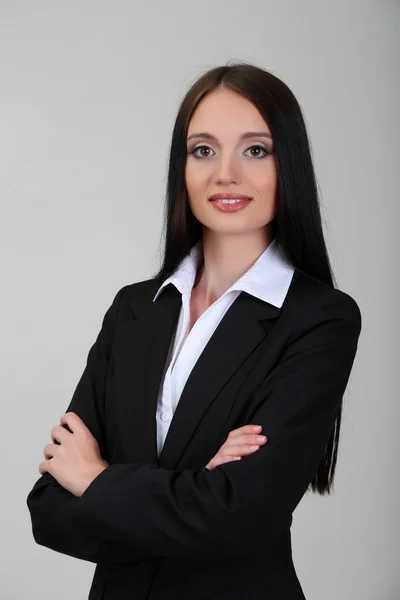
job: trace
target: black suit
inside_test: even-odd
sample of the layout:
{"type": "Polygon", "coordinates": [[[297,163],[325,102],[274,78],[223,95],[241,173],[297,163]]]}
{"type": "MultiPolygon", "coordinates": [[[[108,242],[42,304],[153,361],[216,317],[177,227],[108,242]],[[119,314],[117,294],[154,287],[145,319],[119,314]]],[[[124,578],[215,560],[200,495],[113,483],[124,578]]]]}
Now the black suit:
{"type": "Polygon", "coordinates": [[[38,480],[27,498],[36,542],[60,552],[97,563],[89,598],[93,600],[201,600],[300,600],[305,598],[293,567],[290,534],[293,512],[308,487],[324,453],[353,364],[361,327],[361,314],[355,299],[296,270],[282,309],[242,292],[225,314],[191,372],[181,396],[159,459],[156,447],[156,404],[164,365],[181,306],[181,295],[171,283],[153,304],[152,300],[159,286],[152,279],[122,287],[105,316],[99,336],[89,353],[87,365],[67,410],[78,413],[98,441],[102,455],[112,465],[100,474],[79,499],[63,488],[48,473],[38,480]],[[261,424],[269,442],[251,455],[208,471],[203,469],[225,441],[230,431],[248,423],[261,424]]]}

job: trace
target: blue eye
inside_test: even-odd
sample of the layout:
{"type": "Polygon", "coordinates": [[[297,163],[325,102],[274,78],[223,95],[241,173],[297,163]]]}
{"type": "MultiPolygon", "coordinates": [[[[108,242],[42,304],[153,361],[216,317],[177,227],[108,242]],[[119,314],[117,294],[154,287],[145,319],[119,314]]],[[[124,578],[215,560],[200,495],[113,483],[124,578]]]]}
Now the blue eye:
{"type": "MultiPolygon", "coordinates": [[[[253,158],[260,159],[271,154],[272,154],[272,152],[266,148],[260,145],[253,145],[246,150],[246,152],[249,150],[256,149],[261,150],[264,154],[265,155],[257,156],[253,156],[253,158]]],[[[196,158],[201,159],[207,158],[210,155],[204,156],[198,156],[197,151],[202,149],[211,150],[211,148],[205,145],[201,145],[196,147],[187,154],[192,155],[196,158]]]]}

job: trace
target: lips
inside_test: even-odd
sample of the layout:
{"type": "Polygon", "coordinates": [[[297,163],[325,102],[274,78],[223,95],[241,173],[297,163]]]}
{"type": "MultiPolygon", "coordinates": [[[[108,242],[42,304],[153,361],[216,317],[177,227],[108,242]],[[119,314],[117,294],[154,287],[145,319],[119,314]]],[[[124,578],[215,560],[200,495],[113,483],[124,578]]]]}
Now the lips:
{"type": "Polygon", "coordinates": [[[251,200],[251,197],[246,195],[239,194],[233,193],[220,193],[210,196],[209,199],[211,201],[215,200],[232,199],[251,200]]]}

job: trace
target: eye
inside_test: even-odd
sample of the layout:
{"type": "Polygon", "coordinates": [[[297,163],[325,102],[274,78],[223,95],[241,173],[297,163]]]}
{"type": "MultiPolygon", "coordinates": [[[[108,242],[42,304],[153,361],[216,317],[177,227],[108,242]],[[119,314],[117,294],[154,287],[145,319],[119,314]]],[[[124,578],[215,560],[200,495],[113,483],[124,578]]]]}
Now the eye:
{"type": "Polygon", "coordinates": [[[203,156],[196,154],[198,150],[204,149],[209,150],[211,150],[212,149],[205,145],[201,145],[196,147],[187,154],[192,154],[197,158],[207,158],[208,155],[204,156],[203,154],[203,156]]]}
{"type": "MultiPolygon", "coordinates": [[[[266,148],[260,145],[254,145],[250,147],[244,152],[255,149],[262,152],[257,155],[251,157],[253,158],[260,159],[273,153],[266,148]]],[[[187,154],[193,154],[197,158],[202,159],[207,158],[211,154],[205,154],[199,155],[197,151],[204,150],[211,151],[211,148],[205,145],[201,145],[196,147],[187,154]]]]}
{"type": "Polygon", "coordinates": [[[249,148],[246,151],[255,149],[260,150],[265,154],[261,155],[253,156],[253,158],[255,158],[259,159],[269,155],[272,154],[271,150],[268,149],[260,145],[254,145],[249,148]]]}

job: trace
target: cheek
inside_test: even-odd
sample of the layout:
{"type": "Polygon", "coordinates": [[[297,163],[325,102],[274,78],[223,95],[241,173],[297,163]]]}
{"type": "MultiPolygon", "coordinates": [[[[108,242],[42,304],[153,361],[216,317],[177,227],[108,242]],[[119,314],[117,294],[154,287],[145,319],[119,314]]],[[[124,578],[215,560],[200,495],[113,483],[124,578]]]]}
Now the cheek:
{"type": "Polygon", "coordinates": [[[194,165],[191,162],[187,164],[185,171],[185,183],[187,188],[189,192],[196,193],[196,190],[201,190],[207,183],[207,175],[206,171],[198,166],[194,165]]]}
{"type": "Polygon", "coordinates": [[[253,174],[253,182],[261,194],[264,193],[270,194],[270,193],[275,191],[277,183],[277,173],[275,165],[272,162],[267,165],[254,171],[253,174]]]}

